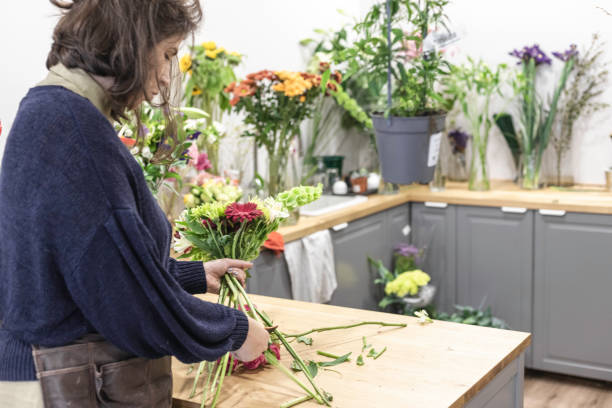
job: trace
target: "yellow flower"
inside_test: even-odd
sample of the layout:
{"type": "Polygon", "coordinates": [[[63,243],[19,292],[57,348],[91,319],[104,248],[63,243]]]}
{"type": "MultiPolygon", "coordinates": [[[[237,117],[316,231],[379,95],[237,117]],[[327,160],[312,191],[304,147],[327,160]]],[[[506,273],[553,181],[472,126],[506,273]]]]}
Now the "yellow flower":
{"type": "Polygon", "coordinates": [[[203,42],[202,45],[205,50],[210,51],[215,50],[217,47],[215,42],[211,41],[207,42],[203,42]]]}
{"type": "Polygon", "coordinates": [[[235,51],[231,51],[233,52],[229,52],[229,55],[237,57],[239,57],[243,56],[239,53],[235,51]]]}
{"type": "Polygon", "coordinates": [[[197,87],[194,87],[193,92],[192,90],[192,95],[196,96],[202,94],[202,90],[197,87]]]}
{"type": "Polygon", "coordinates": [[[181,72],[184,73],[188,71],[192,64],[192,59],[190,54],[186,54],[181,57],[181,58],[179,62],[179,67],[181,72]]]}
{"type": "Polygon", "coordinates": [[[221,47],[218,48],[213,51],[217,54],[217,55],[222,53],[226,51],[225,48],[221,47]]]}
{"type": "Polygon", "coordinates": [[[388,295],[394,294],[399,297],[403,297],[407,295],[415,296],[416,295],[420,287],[426,285],[430,280],[430,276],[421,270],[413,270],[415,271],[410,271],[399,274],[393,281],[387,283],[385,287],[385,293],[388,295]]]}
{"type": "Polygon", "coordinates": [[[216,59],[217,55],[214,51],[208,50],[206,50],[205,53],[206,57],[207,57],[211,59],[216,59]]]}
{"type": "Polygon", "coordinates": [[[299,100],[299,101],[303,103],[304,101],[305,103],[306,97],[303,95],[302,95],[299,100]]]}

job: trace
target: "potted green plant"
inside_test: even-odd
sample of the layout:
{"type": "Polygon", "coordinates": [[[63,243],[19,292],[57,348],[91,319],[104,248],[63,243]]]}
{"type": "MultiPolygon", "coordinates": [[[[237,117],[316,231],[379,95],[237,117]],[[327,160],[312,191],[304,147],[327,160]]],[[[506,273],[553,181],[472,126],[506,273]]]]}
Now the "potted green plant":
{"type": "Polygon", "coordinates": [[[440,76],[448,73],[450,65],[445,59],[439,48],[454,38],[447,28],[447,19],[443,11],[449,0],[389,0],[385,3],[375,4],[367,14],[364,20],[354,27],[361,37],[344,54],[349,64],[347,77],[356,72],[366,72],[368,87],[381,95],[379,103],[370,108],[377,140],[378,152],[385,181],[398,184],[409,184],[413,182],[428,183],[433,176],[445,121],[445,108],[444,99],[436,88],[440,76]]]}
{"type": "Polygon", "coordinates": [[[500,93],[500,87],[502,82],[501,75],[507,65],[499,64],[494,71],[480,60],[477,62],[468,57],[468,64],[452,68],[450,75],[446,76],[444,81],[446,92],[460,107],[461,111],[469,121],[472,135],[472,150],[469,173],[468,186],[470,190],[485,191],[490,189],[487,159],[487,151],[489,135],[493,122],[489,112],[492,96],[496,93],[500,93]]]}

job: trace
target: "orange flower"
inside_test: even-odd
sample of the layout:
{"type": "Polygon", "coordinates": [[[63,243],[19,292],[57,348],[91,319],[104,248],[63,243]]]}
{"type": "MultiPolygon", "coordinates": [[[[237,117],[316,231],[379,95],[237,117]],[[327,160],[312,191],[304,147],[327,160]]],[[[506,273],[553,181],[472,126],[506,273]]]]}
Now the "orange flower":
{"type": "Polygon", "coordinates": [[[194,87],[193,92],[192,90],[192,95],[197,96],[197,95],[201,95],[202,94],[202,90],[197,87],[194,87]]]}
{"type": "Polygon", "coordinates": [[[303,103],[304,101],[305,103],[306,97],[303,95],[302,95],[299,100],[299,101],[303,103]]]}

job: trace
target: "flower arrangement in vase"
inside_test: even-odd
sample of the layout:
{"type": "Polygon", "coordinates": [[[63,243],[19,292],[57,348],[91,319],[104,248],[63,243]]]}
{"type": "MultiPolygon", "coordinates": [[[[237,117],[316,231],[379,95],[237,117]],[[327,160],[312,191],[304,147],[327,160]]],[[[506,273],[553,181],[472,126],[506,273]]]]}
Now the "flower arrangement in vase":
{"type": "Polygon", "coordinates": [[[225,90],[231,97],[230,104],[236,112],[244,114],[244,121],[249,127],[242,135],[246,137],[253,137],[258,147],[264,147],[268,155],[268,174],[265,185],[268,195],[274,196],[287,187],[286,168],[292,142],[300,135],[300,126],[305,119],[312,117],[314,105],[320,95],[327,93],[339,95],[339,76],[333,77],[329,70],[321,75],[299,72],[262,70],[248,75],[244,81],[231,83],[225,90]]]}
{"type": "Polygon", "coordinates": [[[185,76],[185,89],[183,99],[186,106],[199,108],[208,114],[207,124],[207,132],[203,132],[197,139],[197,144],[199,148],[207,153],[211,164],[211,173],[219,174],[219,145],[225,134],[225,130],[221,124],[225,113],[229,112],[230,107],[228,95],[223,91],[228,85],[236,80],[235,69],[242,61],[242,55],[236,52],[228,52],[225,48],[217,46],[215,42],[207,41],[190,47],[190,53],[182,56],[179,65],[181,71],[185,76]]]}
{"type": "Polygon", "coordinates": [[[568,78],[574,67],[578,52],[575,45],[571,45],[569,49],[562,53],[553,53],[563,64],[562,70],[549,103],[547,103],[538,95],[537,74],[542,67],[552,64],[552,60],[537,45],[519,50],[515,50],[509,54],[519,59],[522,70],[517,73],[513,82],[514,94],[518,96],[520,108],[518,113],[514,116],[507,113],[503,113],[496,115],[495,121],[507,142],[515,160],[519,164],[519,178],[522,189],[537,189],[541,187],[540,174],[543,155],[548,145],[553,124],[556,116],[559,99],[565,87],[568,78]]]}
{"type": "Polygon", "coordinates": [[[502,64],[498,65],[494,71],[481,61],[477,62],[468,57],[468,64],[454,67],[444,81],[446,91],[451,100],[458,104],[464,116],[468,119],[472,135],[472,152],[470,164],[468,186],[470,190],[486,191],[490,189],[490,183],[488,174],[487,151],[489,135],[493,122],[489,112],[492,96],[500,91],[502,80],[501,76],[506,66],[502,64]]]}

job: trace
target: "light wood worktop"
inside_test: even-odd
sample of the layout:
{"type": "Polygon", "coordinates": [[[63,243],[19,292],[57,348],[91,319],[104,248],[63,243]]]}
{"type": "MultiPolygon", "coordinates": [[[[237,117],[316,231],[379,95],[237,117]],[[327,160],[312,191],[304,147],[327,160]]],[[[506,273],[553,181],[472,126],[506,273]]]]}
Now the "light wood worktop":
{"type": "MultiPolygon", "coordinates": [[[[332,406],[339,407],[461,407],[478,393],[498,374],[524,352],[530,342],[530,334],[438,321],[422,326],[412,317],[251,295],[256,305],[267,313],[284,332],[295,333],[318,327],[350,324],[366,320],[408,323],[406,328],[382,328],[378,326],[363,326],[350,329],[313,334],[313,346],[292,343],[303,358],[324,361],[329,360],[316,354],[317,349],[340,355],[352,352],[351,361],[334,367],[337,372],[320,370],[315,381],[334,396],[332,406]],[[376,360],[364,356],[365,366],[356,366],[355,361],[362,348],[362,335],[377,350],[387,347],[387,351],[376,360]]],[[[267,367],[256,371],[239,371],[224,381],[219,408],[240,407],[258,408],[278,407],[283,403],[303,395],[303,391],[276,369],[267,367]]],[[[197,367],[188,375],[189,366],[174,360],[173,365],[175,407],[196,408],[200,406],[201,389],[192,400],[187,399],[197,367]]],[[[281,361],[288,366],[290,357],[284,352],[281,361]]],[[[313,402],[306,402],[299,407],[311,407],[320,406],[313,402]]]]}
{"type": "Polygon", "coordinates": [[[407,186],[401,188],[399,193],[394,195],[372,195],[367,202],[362,203],[324,215],[315,217],[301,217],[297,225],[282,228],[278,231],[283,235],[285,242],[296,240],[313,233],[345,222],[349,222],[390,208],[410,202],[442,202],[450,204],[495,207],[518,207],[537,210],[538,209],[563,210],[570,212],[605,214],[612,214],[612,193],[605,191],[604,187],[582,186],[571,189],[560,190],[551,188],[542,190],[530,191],[522,190],[513,183],[508,181],[492,181],[491,190],[486,192],[480,192],[468,191],[466,183],[447,183],[445,192],[431,192],[428,186],[419,185],[407,186]]]}

